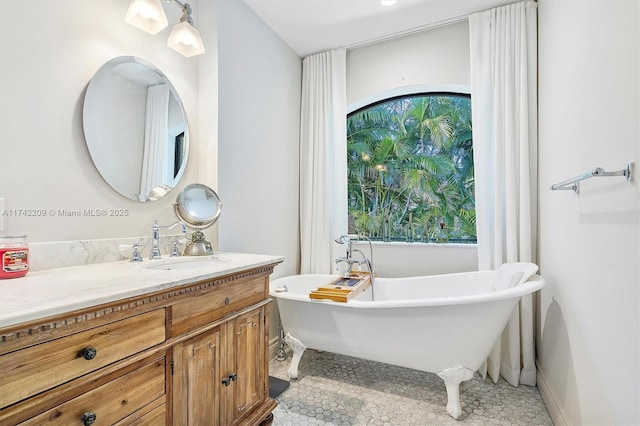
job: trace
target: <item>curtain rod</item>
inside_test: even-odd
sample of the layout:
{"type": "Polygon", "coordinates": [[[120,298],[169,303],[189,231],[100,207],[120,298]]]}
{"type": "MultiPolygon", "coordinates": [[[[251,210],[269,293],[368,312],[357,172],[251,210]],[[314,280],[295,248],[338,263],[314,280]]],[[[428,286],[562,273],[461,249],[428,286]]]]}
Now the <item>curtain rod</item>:
{"type": "Polygon", "coordinates": [[[347,50],[350,50],[375,44],[392,40],[398,38],[415,34],[424,31],[437,28],[464,21],[468,19],[468,15],[462,16],[432,23],[417,27],[408,30],[402,31],[361,42],[341,47],[347,50]]]}
{"type": "MultiPolygon", "coordinates": [[[[350,50],[375,44],[392,40],[398,38],[415,34],[424,31],[438,28],[460,22],[466,21],[471,14],[479,13],[499,7],[519,2],[517,1],[513,1],[513,2],[491,8],[481,10],[467,14],[458,16],[417,27],[407,30],[397,32],[392,34],[345,46],[342,47],[343,49],[350,50]]],[[[537,0],[529,0],[535,3],[537,3],[537,0]]],[[[524,1],[529,1],[527,0],[521,0],[524,1]]]]}

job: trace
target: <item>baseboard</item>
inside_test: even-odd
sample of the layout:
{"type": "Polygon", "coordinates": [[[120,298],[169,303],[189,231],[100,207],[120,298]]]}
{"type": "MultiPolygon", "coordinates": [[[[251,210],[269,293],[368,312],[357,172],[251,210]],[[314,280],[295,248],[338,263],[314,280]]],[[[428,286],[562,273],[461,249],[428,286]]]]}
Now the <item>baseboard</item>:
{"type": "Polygon", "coordinates": [[[276,357],[279,350],[279,339],[277,335],[269,340],[269,360],[273,360],[276,357]]]}
{"type": "Polygon", "coordinates": [[[555,426],[572,426],[562,407],[551,388],[548,381],[539,365],[537,365],[537,385],[542,398],[545,404],[555,426]]]}

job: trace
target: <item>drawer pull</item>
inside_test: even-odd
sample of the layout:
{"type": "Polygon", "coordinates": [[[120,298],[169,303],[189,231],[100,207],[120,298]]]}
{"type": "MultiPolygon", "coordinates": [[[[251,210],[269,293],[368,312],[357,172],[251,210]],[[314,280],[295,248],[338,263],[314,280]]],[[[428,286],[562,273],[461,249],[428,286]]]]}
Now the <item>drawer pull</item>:
{"type": "Polygon", "coordinates": [[[86,360],[90,360],[94,358],[97,354],[97,349],[92,347],[84,347],[79,353],[79,357],[83,357],[86,360]]]}
{"type": "Polygon", "coordinates": [[[222,382],[225,386],[229,386],[230,385],[232,381],[236,381],[237,377],[237,374],[232,374],[222,380],[222,382]]]}
{"type": "Polygon", "coordinates": [[[230,298],[228,297],[226,297],[224,301],[225,306],[226,305],[229,305],[230,301],[230,298]]]}
{"type": "Polygon", "coordinates": [[[96,420],[97,417],[95,413],[87,412],[82,415],[81,419],[83,423],[84,426],[89,426],[93,424],[96,420]]]}

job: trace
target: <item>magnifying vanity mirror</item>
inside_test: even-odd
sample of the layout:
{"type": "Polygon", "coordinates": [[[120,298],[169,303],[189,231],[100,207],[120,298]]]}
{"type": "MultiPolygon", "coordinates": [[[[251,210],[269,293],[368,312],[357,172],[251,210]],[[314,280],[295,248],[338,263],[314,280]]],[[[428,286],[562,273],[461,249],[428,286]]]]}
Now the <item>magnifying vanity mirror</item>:
{"type": "Polygon", "coordinates": [[[143,59],[128,56],[111,59],[99,69],[90,82],[86,92],[83,111],[83,125],[86,142],[91,158],[102,177],[116,191],[127,198],[142,202],[154,201],[164,196],[177,185],[184,173],[187,161],[189,140],[187,119],[180,98],[168,78],[157,68],[143,59]]]}
{"type": "Polygon", "coordinates": [[[210,188],[202,184],[195,183],[186,186],[178,195],[174,204],[174,211],[177,218],[187,226],[195,230],[185,248],[184,255],[198,256],[199,255],[209,255],[213,254],[211,243],[206,240],[201,230],[212,226],[220,216],[222,208],[222,204],[216,192],[210,188]]]}

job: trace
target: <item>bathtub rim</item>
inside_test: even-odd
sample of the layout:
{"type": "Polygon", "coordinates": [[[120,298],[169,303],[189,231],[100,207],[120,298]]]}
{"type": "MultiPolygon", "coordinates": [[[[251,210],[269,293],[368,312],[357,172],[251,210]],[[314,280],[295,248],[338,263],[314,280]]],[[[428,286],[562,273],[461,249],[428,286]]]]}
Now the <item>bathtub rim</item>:
{"type": "MultiPolygon", "coordinates": [[[[292,280],[297,277],[314,276],[322,276],[328,279],[340,278],[340,275],[328,274],[300,274],[277,278],[270,282],[269,295],[274,298],[311,303],[328,304],[348,308],[366,309],[385,308],[419,307],[426,306],[443,306],[460,305],[498,301],[520,297],[532,294],[545,286],[546,282],[544,278],[538,274],[534,275],[527,281],[517,286],[505,289],[467,296],[424,298],[419,299],[384,301],[369,301],[351,300],[347,302],[337,302],[330,300],[320,300],[310,299],[307,294],[288,292],[276,292],[277,283],[287,280],[292,280]]],[[[492,274],[496,271],[477,271],[464,273],[444,274],[446,275],[492,274]]],[[[437,275],[423,277],[431,279],[437,278],[437,275]]]]}

